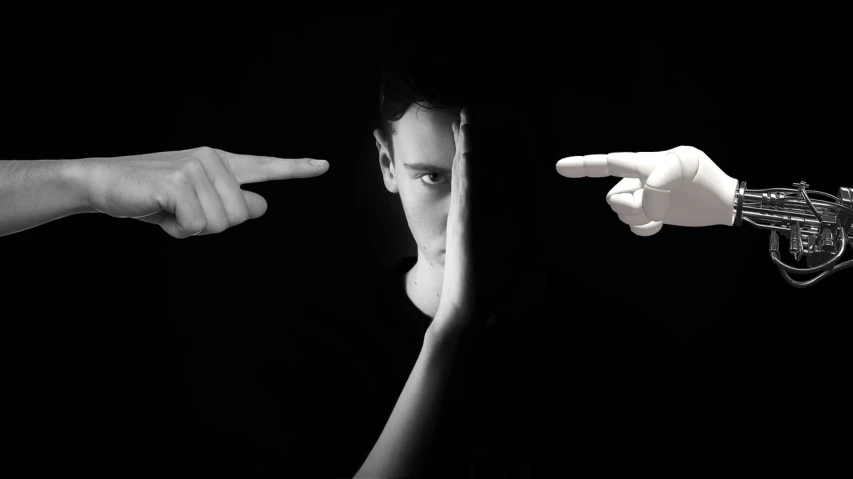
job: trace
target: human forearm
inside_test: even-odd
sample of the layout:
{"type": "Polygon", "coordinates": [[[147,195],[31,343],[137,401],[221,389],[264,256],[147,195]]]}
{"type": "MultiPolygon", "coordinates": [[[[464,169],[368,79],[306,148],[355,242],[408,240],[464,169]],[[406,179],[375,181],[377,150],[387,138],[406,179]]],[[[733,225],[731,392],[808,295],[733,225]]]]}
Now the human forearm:
{"type": "Polygon", "coordinates": [[[69,215],[95,211],[89,205],[86,191],[85,166],[81,160],[31,160],[27,161],[0,161],[0,236],[22,231],[69,215]]]}
{"type": "Polygon", "coordinates": [[[432,330],[427,333],[419,356],[396,404],[378,440],[355,477],[385,478],[406,477],[417,477],[423,468],[424,460],[435,429],[436,420],[446,397],[453,367],[462,341],[461,336],[432,330]]]}
{"type": "Polygon", "coordinates": [[[432,446],[437,439],[439,417],[448,403],[448,396],[455,394],[456,373],[461,372],[464,376],[466,357],[472,354],[472,339],[476,337],[477,291],[474,287],[475,269],[471,245],[472,218],[481,218],[479,210],[474,214],[470,205],[470,154],[468,114],[464,109],[460,114],[460,121],[452,123],[456,147],[451,174],[451,191],[446,233],[446,250],[438,308],[425,336],[419,356],[383,430],[355,477],[387,478],[424,476],[431,461],[426,461],[436,452],[432,446]]]}

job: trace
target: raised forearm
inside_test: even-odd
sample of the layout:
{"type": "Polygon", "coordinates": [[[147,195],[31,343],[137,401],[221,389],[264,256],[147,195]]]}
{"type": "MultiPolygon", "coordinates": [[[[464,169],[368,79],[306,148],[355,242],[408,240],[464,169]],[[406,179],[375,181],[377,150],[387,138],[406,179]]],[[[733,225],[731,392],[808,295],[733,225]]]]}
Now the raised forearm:
{"type": "Polygon", "coordinates": [[[96,211],[89,206],[86,190],[85,166],[82,160],[31,160],[27,161],[0,161],[0,236],[22,231],[68,215],[96,211]]]}
{"type": "Polygon", "coordinates": [[[421,352],[398,400],[378,440],[355,477],[385,478],[408,477],[418,477],[423,469],[424,460],[435,430],[436,420],[446,397],[455,359],[459,353],[461,338],[450,334],[435,334],[431,332],[426,335],[421,352]]]}

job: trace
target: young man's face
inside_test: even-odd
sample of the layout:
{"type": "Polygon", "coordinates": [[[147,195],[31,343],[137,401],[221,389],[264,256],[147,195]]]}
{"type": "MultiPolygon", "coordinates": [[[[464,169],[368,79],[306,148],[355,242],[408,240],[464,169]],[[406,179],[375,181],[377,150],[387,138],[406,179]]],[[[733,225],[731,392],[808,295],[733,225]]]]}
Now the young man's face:
{"type": "Polygon", "coordinates": [[[380,154],[380,163],[386,187],[390,192],[399,194],[410,230],[417,244],[419,252],[426,260],[439,270],[443,269],[445,250],[446,225],[449,211],[451,187],[450,179],[455,150],[452,122],[458,119],[458,115],[447,111],[431,111],[413,104],[396,124],[393,138],[385,138],[379,129],[375,133],[380,154]],[[393,161],[387,148],[393,140],[393,161]]]}
{"type": "MultiPolygon", "coordinates": [[[[393,193],[399,193],[407,221],[421,255],[436,268],[443,271],[446,237],[446,229],[451,197],[451,172],[455,151],[452,123],[460,118],[457,111],[432,111],[413,104],[396,124],[393,139],[393,161],[387,147],[393,138],[385,138],[381,130],[374,131],[380,155],[380,163],[386,188],[393,193]]],[[[516,252],[517,240],[523,229],[517,221],[524,216],[525,196],[522,186],[524,173],[511,166],[515,163],[521,163],[521,158],[505,154],[508,143],[505,133],[488,137],[480,135],[474,161],[481,161],[486,168],[477,168],[484,175],[480,179],[484,188],[478,188],[480,204],[488,206],[481,216],[483,232],[477,249],[488,253],[505,267],[516,252]]]]}

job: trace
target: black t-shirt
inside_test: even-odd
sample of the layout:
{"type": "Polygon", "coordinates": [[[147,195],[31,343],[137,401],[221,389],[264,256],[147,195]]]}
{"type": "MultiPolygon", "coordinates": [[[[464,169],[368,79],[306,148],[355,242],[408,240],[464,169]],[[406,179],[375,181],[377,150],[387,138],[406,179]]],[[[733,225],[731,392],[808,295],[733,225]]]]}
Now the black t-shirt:
{"type": "MultiPolygon", "coordinates": [[[[651,472],[657,477],[719,477],[728,473],[729,459],[712,414],[694,385],[688,363],[674,343],[636,308],[555,274],[541,271],[523,278],[521,300],[468,340],[439,419],[432,451],[426,451],[434,477],[611,477],[615,474],[651,472]]],[[[362,285],[340,300],[285,309],[276,330],[266,332],[252,355],[201,354],[191,371],[196,385],[196,408],[206,426],[205,438],[193,448],[193,462],[215,474],[263,477],[352,477],[367,456],[381,432],[418,357],[430,318],[418,310],[405,294],[404,276],[416,259],[406,258],[374,279],[372,289],[362,285]],[[221,364],[209,362],[216,355],[221,364]]]]}

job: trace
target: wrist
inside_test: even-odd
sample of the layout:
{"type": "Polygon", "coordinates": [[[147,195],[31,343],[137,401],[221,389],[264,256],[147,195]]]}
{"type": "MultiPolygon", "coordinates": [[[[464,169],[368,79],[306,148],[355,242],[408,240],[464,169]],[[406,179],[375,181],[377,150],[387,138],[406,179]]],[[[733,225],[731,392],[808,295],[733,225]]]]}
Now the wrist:
{"type": "Polygon", "coordinates": [[[65,185],[73,206],[74,212],[78,213],[89,212],[96,212],[93,203],[91,195],[94,175],[92,162],[85,160],[57,160],[59,173],[62,184],[65,185]]]}
{"type": "Polygon", "coordinates": [[[709,159],[706,161],[700,162],[696,173],[692,180],[693,184],[698,185],[708,194],[706,201],[711,201],[712,209],[707,212],[706,225],[718,225],[731,226],[735,220],[732,211],[732,207],[738,183],[736,179],[729,177],[709,159]]]}
{"type": "Polygon", "coordinates": [[[424,341],[425,347],[434,348],[440,348],[453,347],[458,344],[464,334],[466,319],[461,311],[453,309],[444,309],[440,307],[426,331],[424,341]]]}
{"type": "Polygon", "coordinates": [[[740,181],[735,190],[733,201],[733,218],[732,225],[736,226],[740,226],[742,222],[742,214],[743,198],[745,191],[746,185],[746,181],[740,181]]]}

